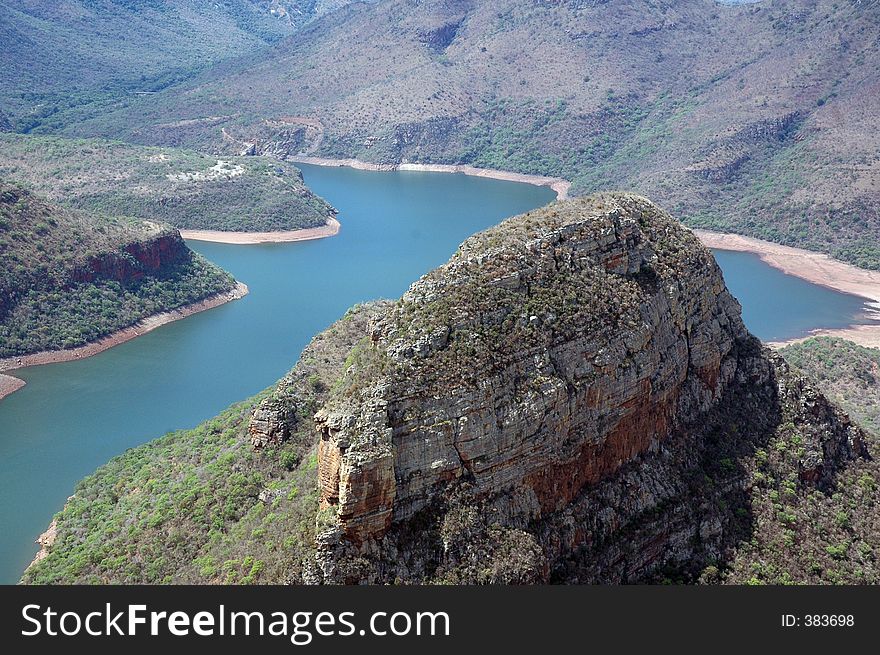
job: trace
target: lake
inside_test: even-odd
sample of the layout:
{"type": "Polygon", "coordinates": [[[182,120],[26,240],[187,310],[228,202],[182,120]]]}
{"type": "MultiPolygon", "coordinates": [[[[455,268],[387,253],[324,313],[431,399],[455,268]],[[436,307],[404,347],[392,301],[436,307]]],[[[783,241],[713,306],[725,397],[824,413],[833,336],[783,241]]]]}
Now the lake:
{"type": "MultiPolygon", "coordinates": [[[[0,403],[0,583],[15,583],[37,549],[33,543],[73,489],[77,481],[120,452],[175,429],[192,427],[230,405],[267,387],[289,370],[311,337],[337,319],[354,303],[380,297],[397,298],[420,275],[447,260],[464,238],[507,217],[545,204],[555,197],[548,188],[460,175],[408,172],[382,173],[302,165],[307,184],[339,209],[342,229],[337,237],[309,242],[244,246],[191,242],[191,246],[250,286],[250,294],[241,300],[189,317],[86,360],[25,369],[15,373],[29,384],[0,403]]],[[[742,302],[747,325],[760,337],[770,340],[790,338],[813,328],[847,326],[862,312],[863,300],[810,284],[772,269],[747,253],[716,253],[731,289],[742,302]]]]}

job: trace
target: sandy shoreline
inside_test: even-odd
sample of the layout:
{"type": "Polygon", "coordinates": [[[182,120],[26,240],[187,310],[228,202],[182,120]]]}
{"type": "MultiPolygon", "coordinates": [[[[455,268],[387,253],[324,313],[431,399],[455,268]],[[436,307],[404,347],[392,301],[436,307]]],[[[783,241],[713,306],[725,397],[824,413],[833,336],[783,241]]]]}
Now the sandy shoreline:
{"type": "Polygon", "coordinates": [[[339,232],[341,225],[337,219],[329,217],[325,226],[288,231],[262,232],[235,232],[204,230],[179,230],[183,239],[242,245],[247,244],[276,243],[293,242],[317,239],[334,236],[339,232]]]}
{"type": "Polygon", "coordinates": [[[18,390],[26,384],[24,381],[14,377],[2,374],[0,374],[0,400],[18,390]]]}
{"type": "MultiPolygon", "coordinates": [[[[872,306],[877,307],[880,302],[880,271],[869,271],[834,259],[824,254],[733,234],[694,229],[694,233],[704,245],[710,248],[752,253],[757,255],[762,261],[785,273],[837,291],[865,298],[872,306]]],[[[846,328],[832,329],[818,329],[811,332],[809,336],[781,342],[771,342],[771,346],[778,347],[802,341],[812,336],[831,336],[843,338],[868,347],[880,347],[880,324],[874,325],[854,325],[846,328]]]]}
{"type": "MultiPolygon", "coordinates": [[[[355,159],[335,159],[304,156],[288,157],[290,162],[332,167],[350,167],[358,170],[379,171],[412,171],[450,173],[459,173],[471,176],[495,179],[549,187],[556,193],[559,200],[567,199],[571,183],[564,179],[546,176],[530,175],[492,169],[485,169],[464,165],[420,164],[408,163],[396,164],[380,164],[365,162],[355,159]]],[[[325,226],[287,231],[261,232],[243,232],[208,230],[179,230],[183,239],[241,245],[250,244],[294,242],[330,237],[338,234],[341,227],[339,221],[331,217],[325,226]]]]}
{"type": "Polygon", "coordinates": [[[803,342],[810,338],[817,337],[834,337],[848,340],[865,347],[876,348],[880,349],[880,325],[855,325],[847,328],[831,329],[820,329],[814,330],[807,336],[779,342],[767,342],[767,345],[776,349],[790,345],[803,342]]]}
{"type": "Polygon", "coordinates": [[[523,174],[493,169],[478,168],[467,165],[425,164],[408,163],[394,164],[381,164],[366,162],[355,159],[338,159],[302,156],[288,157],[289,162],[334,167],[348,167],[360,170],[379,171],[409,171],[451,173],[460,173],[471,176],[488,178],[550,187],[556,193],[559,200],[567,199],[571,183],[564,179],[546,176],[523,174]]]}
{"type": "Polygon", "coordinates": [[[133,326],[120,330],[97,341],[72,349],[53,351],[45,351],[22,356],[0,359],[0,399],[22,387],[25,383],[17,378],[2,373],[20,368],[78,360],[90,357],[122,343],[143,335],[161,326],[243,297],[249,292],[247,286],[238,281],[232,290],[211,296],[200,301],[174,310],[149,316],[133,326]]]}

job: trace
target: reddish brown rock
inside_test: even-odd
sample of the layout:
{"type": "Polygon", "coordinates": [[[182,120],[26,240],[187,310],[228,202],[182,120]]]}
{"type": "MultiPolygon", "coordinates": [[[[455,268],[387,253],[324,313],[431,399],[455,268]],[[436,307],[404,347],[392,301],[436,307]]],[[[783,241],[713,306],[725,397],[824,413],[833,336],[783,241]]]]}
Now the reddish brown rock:
{"type": "Polygon", "coordinates": [[[780,420],[783,384],[795,385],[786,403],[804,402],[825,432],[806,456],[802,478],[822,485],[823,473],[862,453],[858,435],[831,405],[811,396],[746,330],[714,258],[692,234],[644,198],[622,194],[607,194],[551,206],[511,219],[466,241],[450,261],[414,284],[400,302],[390,307],[346,358],[347,367],[323,408],[315,415],[321,506],[317,561],[324,581],[337,582],[445,579],[520,582],[553,579],[593,581],[634,581],[665,565],[720,557],[731,534],[731,512],[718,510],[743,494],[741,478],[709,483],[705,479],[723,432],[732,425],[743,433],[742,449],[780,420]]]}
{"type": "Polygon", "coordinates": [[[127,244],[119,252],[107,252],[91,258],[70,273],[70,283],[89,283],[101,279],[106,279],[124,282],[138,280],[147,275],[159,273],[165,268],[179,263],[189,258],[191,253],[177,230],[168,229],[152,238],[127,244]]]}

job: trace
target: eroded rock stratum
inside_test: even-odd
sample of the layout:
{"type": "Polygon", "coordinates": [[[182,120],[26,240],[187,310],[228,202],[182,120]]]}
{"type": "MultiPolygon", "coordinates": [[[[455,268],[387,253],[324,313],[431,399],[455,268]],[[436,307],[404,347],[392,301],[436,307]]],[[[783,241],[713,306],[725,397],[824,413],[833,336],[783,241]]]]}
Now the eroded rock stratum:
{"type": "MultiPolygon", "coordinates": [[[[752,457],[785,423],[804,435],[794,461],[798,486],[830,489],[838,468],[867,454],[861,430],[747,332],[712,254],[673,219],[641,196],[605,194],[553,205],[509,220],[466,241],[450,261],[415,283],[399,302],[367,306],[361,339],[348,351],[340,378],[329,382],[308,434],[317,441],[319,497],[315,561],[306,579],[327,582],[628,582],[653,579],[667,569],[696,574],[709,562],[723,562],[756,527],[750,508],[752,457]]],[[[299,433],[295,370],[257,410],[249,431],[258,448],[299,433]]]]}

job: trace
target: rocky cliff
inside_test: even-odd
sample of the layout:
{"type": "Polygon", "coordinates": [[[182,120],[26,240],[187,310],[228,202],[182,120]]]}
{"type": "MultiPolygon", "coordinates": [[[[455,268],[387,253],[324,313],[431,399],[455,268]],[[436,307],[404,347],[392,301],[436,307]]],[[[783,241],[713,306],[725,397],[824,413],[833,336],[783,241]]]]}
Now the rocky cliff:
{"type": "Polygon", "coordinates": [[[230,276],[189,250],[177,229],[160,223],[88,213],[59,206],[19,186],[0,180],[0,359],[42,351],[77,347],[132,325],[146,317],[200,301],[212,295],[230,291],[236,284],[230,276]]]}
{"type": "Polygon", "coordinates": [[[875,583],[880,581],[880,466],[866,454],[876,443],[804,378],[748,334],[713,258],[688,231],[645,199],[629,195],[604,195],[550,206],[515,218],[466,241],[450,262],[419,280],[401,299],[357,307],[313,339],[292,371],[273,389],[196,428],[166,436],[115,459],[82,483],[57,520],[58,539],[46,556],[25,573],[26,582],[463,583],[624,582],[875,583]],[[142,492],[146,477],[160,485],[150,495],[142,492]]]}
{"type": "Polygon", "coordinates": [[[157,275],[187,261],[192,254],[178,232],[169,226],[150,221],[124,221],[67,211],[18,186],[0,181],[0,260],[7,265],[0,279],[0,320],[18,299],[32,291],[68,289],[75,285],[104,281],[127,283],[140,280],[148,275],[157,275]]]}
{"type": "MultiPolygon", "coordinates": [[[[622,582],[648,579],[667,566],[699,571],[705,562],[723,559],[748,529],[746,460],[785,420],[805,429],[797,484],[829,488],[839,466],[866,453],[861,431],[748,333],[713,257],[689,232],[645,199],[629,195],[602,195],[549,207],[514,218],[465,242],[450,262],[419,280],[401,299],[374,318],[368,334],[348,353],[344,372],[315,416],[320,504],[314,579],[329,582],[451,581],[538,582],[622,582]]],[[[288,405],[276,395],[257,410],[250,426],[255,445],[283,441],[290,432],[288,405]]]]}
{"type": "Polygon", "coordinates": [[[115,252],[95,254],[71,271],[70,280],[74,283],[87,283],[102,279],[126,282],[142,279],[145,275],[158,274],[169,267],[174,266],[188,259],[191,253],[177,230],[157,226],[153,234],[145,238],[127,244],[115,252]]]}
{"type": "Polygon", "coordinates": [[[30,292],[69,289],[74,286],[102,281],[112,281],[128,284],[139,281],[148,276],[160,275],[171,268],[186,263],[192,254],[178,231],[157,226],[151,233],[137,234],[137,239],[114,250],[87,255],[68,268],[58,268],[47,275],[45,270],[35,272],[27,281],[26,285],[19,284],[21,280],[15,280],[16,284],[0,286],[0,320],[13,307],[18,297],[30,292]]]}

